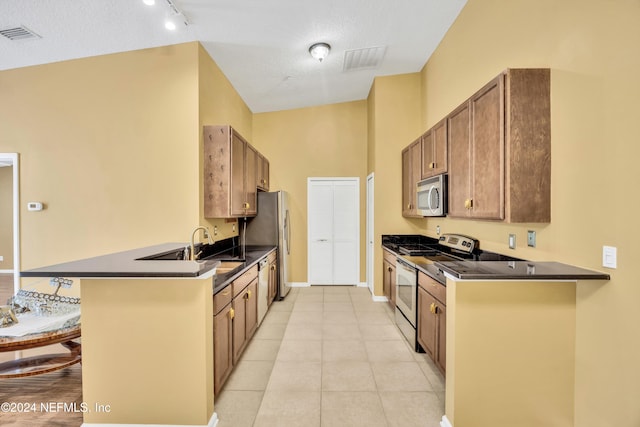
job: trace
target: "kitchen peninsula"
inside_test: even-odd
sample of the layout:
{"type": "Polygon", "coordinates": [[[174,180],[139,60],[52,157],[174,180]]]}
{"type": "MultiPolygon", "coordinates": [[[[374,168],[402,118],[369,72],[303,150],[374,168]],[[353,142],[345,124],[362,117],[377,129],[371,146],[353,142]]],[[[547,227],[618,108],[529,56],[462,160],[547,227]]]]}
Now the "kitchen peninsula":
{"type": "Polygon", "coordinates": [[[213,426],[218,422],[214,412],[213,331],[213,295],[273,250],[273,247],[249,248],[236,268],[217,271],[221,264],[215,255],[201,261],[166,259],[169,254],[178,254],[187,246],[183,243],[168,243],[159,245],[24,271],[21,277],[76,277],[81,279],[82,319],[82,375],[83,399],[89,409],[83,416],[84,424],[139,424],[213,426]]]}

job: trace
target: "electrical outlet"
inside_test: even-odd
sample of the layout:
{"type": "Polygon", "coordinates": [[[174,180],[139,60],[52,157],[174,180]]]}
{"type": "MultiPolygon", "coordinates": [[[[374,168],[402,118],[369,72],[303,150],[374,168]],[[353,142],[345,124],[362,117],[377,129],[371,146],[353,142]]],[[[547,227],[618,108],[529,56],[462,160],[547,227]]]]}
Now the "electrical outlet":
{"type": "Polygon", "coordinates": [[[439,236],[441,232],[440,226],[438,226],[440,225],[436,226],[436,234],[439,236]]]}
{"type": "Polygon", "coordinates": [[[515,249],[516,245],[516,235],[514,234],[509,234],[509,248],[511,249],[515,249]]]}
{"type": "Polygon", "coordinates": [[[232,224],[232,232],[235,232],[236,230],[236,224],[234,224],[236,223],[232,224]]]}
{"type": "Polygon", "coordinates": [[[1,263],[4,259],[4,257],[2,256],[0,256],[0,261],[1,263]]]}
{"type": "Polygon", "coordinates": [[[527,243],[529,247],[536,247],[536,232],[531,230],[528,230],[527,235],[527,243]]]}
{"type": "Polygon", "coordinates": [[[214,226],[214,236],[217,236],[218,232],[218,227],[216,226],[214,226]]]}
{"type": "Polygon", "coordinates": [[[609,246],[603,246],[603,260],[602,264],[604,268],[605,267],[615,269],[617,268],[617,248],[609,246]]]}

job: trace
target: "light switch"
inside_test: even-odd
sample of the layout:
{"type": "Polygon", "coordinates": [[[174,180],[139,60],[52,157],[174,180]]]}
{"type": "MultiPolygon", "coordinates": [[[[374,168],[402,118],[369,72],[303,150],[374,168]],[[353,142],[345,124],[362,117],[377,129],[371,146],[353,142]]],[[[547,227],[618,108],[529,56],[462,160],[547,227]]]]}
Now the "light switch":
{"type": "Polygon", "coordinates": [[[602,261],[603,267],[613,268],[613,269],[617,268],[617,248],[609,246],[603,246],[603,259],[602,261]]]}
{"type": "Polygon", "coordinates": [[[509,244],[509,248],[514,249],[515,249],[516,245],[516,235],[514,234],[509,234],[509,241],[508,239],[509,244]]]}

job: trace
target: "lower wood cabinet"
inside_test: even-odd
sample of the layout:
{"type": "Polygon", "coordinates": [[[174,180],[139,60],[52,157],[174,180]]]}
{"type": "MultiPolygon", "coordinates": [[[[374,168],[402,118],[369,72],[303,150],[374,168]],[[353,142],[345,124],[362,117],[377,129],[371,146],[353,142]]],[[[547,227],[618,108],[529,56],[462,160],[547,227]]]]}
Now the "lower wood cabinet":
{"type": "Polygon", "coordinates": [[[225,289],[214,296],[214,394],[218,393],[256,330],[258,325],[257,303],[258,279],[256,266],[245,273],[228,285],[225,289]]]}
{"type": "Polygon", "coordinates": [[[383,249],[383,292],[387,299],[392,309],[395,309],[396,303],[396,260],[395,256],[388,252],[383,249]]]}
{"type": "Polygon", "coordinates": [[[446,370],[446,287],[420,272],[418,275],[418,342],[442,372],[444,374],[446,370]]]}
{"type": "Polygon", "coordinates": [[[279,275],[278,271],[277,256],[275,251],[268,257],[269,268],[268,283],[268,306],[272,303],[275,298],[277,294],[279,281],[278,279],[279,275]]]}

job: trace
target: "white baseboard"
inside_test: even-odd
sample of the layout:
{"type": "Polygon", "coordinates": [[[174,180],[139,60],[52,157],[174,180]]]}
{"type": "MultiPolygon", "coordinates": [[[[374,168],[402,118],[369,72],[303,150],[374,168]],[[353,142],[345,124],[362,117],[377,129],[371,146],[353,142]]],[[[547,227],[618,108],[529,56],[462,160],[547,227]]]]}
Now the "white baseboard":
{"type": "Polygon", "coordinates": [[[375,302],[388,302],[388,298],[385,296],[380,296],[372,295],[372,300],[375,302]]]}
{"type": "MultiPolygon", "coordinates": [[[[100,423],[83,423],[80,427],[144,427],[186,427],[188,426],[182,425],[153,424],[122,424],[100,423]]],[[[200,426],[204,427],[216,427],[219,421],[216,413],[214,412],[208,424],[200,426]]],[[[198,427],[198,425],[189,425],[188,427],[198,427]]]]}
{"type": "Polygon", "coordinates": [[[14,270],[10,269],[0,269],[0,274],[13,274],[14,270]]]}
{"type": "Polygon", "coordinates": [[[442,427],[453,427],[453,425],[451,424],[445,414],[442,418],[442,422],[441,420],[440,425],[442,427]]]}
{"type": "Polygon", "coordinates": [[[307,282],[289,282],[289,286],[292,287],[310,287],[310,284],[307,282]]]}
{"type": "Polygon", "coordinates": [[[365,282],[359,282],[357,285],[357,287],[368,287],[368,284],[365,282]]]}

